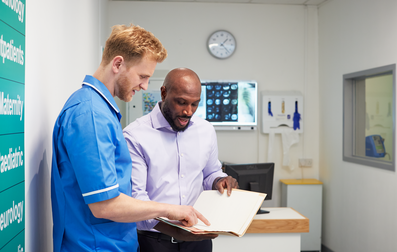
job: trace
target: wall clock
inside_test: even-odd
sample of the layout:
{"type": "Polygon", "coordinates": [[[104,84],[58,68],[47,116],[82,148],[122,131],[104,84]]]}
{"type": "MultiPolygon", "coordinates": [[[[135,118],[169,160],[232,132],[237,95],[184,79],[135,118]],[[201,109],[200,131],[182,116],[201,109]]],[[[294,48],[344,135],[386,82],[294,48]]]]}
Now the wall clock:
{"type": "Polygon", "coordinates": [[[218,30],[211,34],[207,42],[207,47],[211,55],[219,59],[225,59],[229,57],[235,52],[236,48],[236,41],[234,37],[230,32],[223,30],[218,30]]]}

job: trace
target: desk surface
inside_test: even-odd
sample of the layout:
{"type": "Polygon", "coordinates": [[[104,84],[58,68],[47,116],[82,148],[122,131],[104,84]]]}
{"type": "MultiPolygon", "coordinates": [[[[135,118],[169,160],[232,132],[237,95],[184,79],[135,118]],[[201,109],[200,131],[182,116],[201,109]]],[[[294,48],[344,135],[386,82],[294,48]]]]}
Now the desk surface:
{"type": "Polygon", "coordinates": [[[291,208],[287,207],[283,207],[279,208],[261,208],[271,212],[267,214],[257,214],[248,229],[246,233],[302,233],[309,232],[309,219],[299,213],[295,210],[291,208]]]}

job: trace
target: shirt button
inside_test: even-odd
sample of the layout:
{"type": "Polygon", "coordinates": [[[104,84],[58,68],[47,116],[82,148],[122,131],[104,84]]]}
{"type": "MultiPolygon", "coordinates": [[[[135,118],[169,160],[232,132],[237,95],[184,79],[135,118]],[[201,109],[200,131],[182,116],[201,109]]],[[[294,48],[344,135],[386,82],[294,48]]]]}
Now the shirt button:
{"type": "Polygon", "coordinates": [[[185,195],[183,195],[182,198],[185,198],[185,195]]]}
{"type": "Polygon", "coordinates": [[[184,178],[184,175],[181,175],[182,178],[184,178]]]}
{"type": "Polygon", "coordinates": [[[179,155],[181,156],[182,157],[183,157],[183,153],[179,155]]]}

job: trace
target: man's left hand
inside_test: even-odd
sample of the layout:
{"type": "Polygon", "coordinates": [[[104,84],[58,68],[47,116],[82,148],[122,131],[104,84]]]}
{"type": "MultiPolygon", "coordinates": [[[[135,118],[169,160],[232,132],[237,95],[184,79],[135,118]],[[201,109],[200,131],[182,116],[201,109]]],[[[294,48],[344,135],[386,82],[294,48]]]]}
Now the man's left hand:
{"type": "Polygon", "coordinates": [[[225,187],[227,190],[227,195],[230,196],[231,194],[232,188],[239,188],[237,180],[230,176],[226,176],[228,177],[219,178],[221,179],[218,178],[214,180],[213,189],[217,190],[222,194],[223,194],[225,187]]]}

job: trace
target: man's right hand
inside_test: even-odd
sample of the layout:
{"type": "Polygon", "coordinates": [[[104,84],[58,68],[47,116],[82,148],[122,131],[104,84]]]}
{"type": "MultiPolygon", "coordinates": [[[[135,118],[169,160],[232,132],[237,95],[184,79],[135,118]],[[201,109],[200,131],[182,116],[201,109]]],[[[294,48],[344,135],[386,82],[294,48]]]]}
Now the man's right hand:
{"type": "Polygon", "coordinates": [[[179,205],[170,205],[169,204],[170,208],[166,217],[171,220],[176,220],[181,221],[183,225],[188,226],[192,226],[198,223],[198,219],[199,219],[205,224],[208,226],[210,225],[209,221],[200,213],[195,209],[191,206],[179,205]]]}

